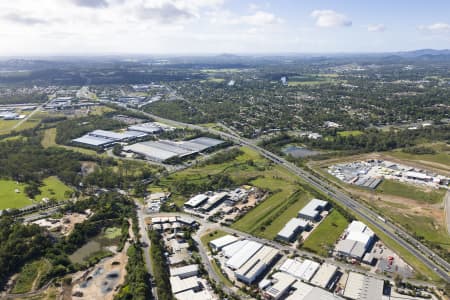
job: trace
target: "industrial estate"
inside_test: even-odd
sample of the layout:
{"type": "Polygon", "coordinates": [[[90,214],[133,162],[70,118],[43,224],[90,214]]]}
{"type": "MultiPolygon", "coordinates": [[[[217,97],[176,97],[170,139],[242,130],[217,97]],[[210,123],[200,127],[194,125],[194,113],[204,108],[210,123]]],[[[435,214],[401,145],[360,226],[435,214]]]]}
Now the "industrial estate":
{"type": "Polygon", "coordinates": [[[421,55],[400,53],[393,55],[317,57],[283,56],[216,56],[79,59],[62,57],[54,60],[0,60],[0,271],[0,299],[49,300],[96,299],[119,300],[234,300],[239,299],[324,300],[333,299],[374,300],[421,299],[446,300],[450,294],[450,109],[450,60],[446,54],[421,55]]]}

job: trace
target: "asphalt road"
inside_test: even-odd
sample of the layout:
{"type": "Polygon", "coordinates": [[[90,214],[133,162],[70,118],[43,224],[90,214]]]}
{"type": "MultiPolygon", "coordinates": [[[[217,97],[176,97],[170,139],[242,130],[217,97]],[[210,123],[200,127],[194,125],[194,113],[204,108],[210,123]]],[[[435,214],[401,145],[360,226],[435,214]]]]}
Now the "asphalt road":
{"type": "MultiPolygon", "coordinates": [[[[139,203],[136,201],[135,203],[138,205],[137,214],[139,224],[140,242],[147,245],[147,247],[143,247],[144,258],[147,270],[147,271],[151,276],[153,279],[153,271],[151,261],[149,248],[151,243],[147,231],[147,227],[145,223],[145,216],[143,210],[143,206],[139,203]]],[[[152,292],[154,299],[158,299],[157,291],[157,287],[153,285],[150,287],[152,288],[152,292]]]]}
{"type": "Polygon", "coordinates": [[[290,171],[300,177],[309,184],[334,199],[342,205],[349,208],[357,215],[363,218],[365,222],[381,231],[398,244],[407,250],[446,282],[450,282],[450,278],[449,274],[450,268],[450,264],[435,253],[396,225],[389,222],[384,222],[379,218],[383,218],[363,204],[353,199],[336,188],[332,186],[308,172],[300,168],[280,157],[256,145],[251,141],[232,134],[191,124],[184,123],[166,119],[145,112],[143,113],[157,121],[180,127],[200,130],[218,135],[225,139],[250,147],[268,159],[275,163],[283,166],[290,171]]]}

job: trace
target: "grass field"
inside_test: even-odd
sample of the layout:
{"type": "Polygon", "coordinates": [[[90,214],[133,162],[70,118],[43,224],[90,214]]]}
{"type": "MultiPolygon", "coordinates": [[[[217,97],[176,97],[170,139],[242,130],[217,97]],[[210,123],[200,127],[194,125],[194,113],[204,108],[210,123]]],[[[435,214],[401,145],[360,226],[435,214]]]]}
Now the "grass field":
{"type": "MultiPolygon", "coordinates": [[[[13,208],[21,208],[32,204],[33,203],[24,192],[25,184],[21,183],[17,185],[15,180],[4,180],[0,180],[0,209],[13,208]],[[19,190],[19,194],[15,192],[16,189],[19,190]]],[[[73,191],[56,177],[50,177],[45,179],[44,179],[42,188],[40,186],[41,194],[36,196],[34,200],[39,201],[43,198],[55,198],[59,200],[65,199],[65,191],[73,191]]]]}
{"type": "Polygon", "coordinates": [[[6,180],[2,179],[0,182],[0,210],[8,208],[20,208],[32,204],[32,201],[28,198],[24,192],[25,184],[16,184],[16,181],[10,180],[6,180]],[[19,194],[15,192],[16,189],[19,190],[19,194]]]}
{"type": "Polygon", "coordinates": [[[442,202],[446,191],[442,189],[438,190],[429,191],[429,192],[409,184],[407,184],[392,180],[384,180],[376,189],[377,193],[383,194],[387,194],[412,199],[421,202],[429,203],[433,204],[442,202]]]}
{"type": "Polygon", "coordinates": [[[351,131],[344,131],[338,132],[338,136],[339,135],[343,137],[346,137],[351,135],[353,136],[357,136],[363,134],[363,132],[358,130],[353,130],[351,131]]]}
{"type": "Polygon", "coordinates": [[[30,263],[26,264],[21,270],[18,277],[16,282],[12,290],[12,294],[13,293],[19,294],[29,292],[37,288],[37,283],[42,276],[49,271],[51,266],[49,262],[43,259],[30,263]]]}
{"type": "Polygon", "coordinates": [[[220,268],[214,258],[211,262],[213,268],[216,273],[219,277],[221,282],[225,284],[225,285],[229,287],[233,287],[233,283],[226,277],[225,276],[222,272],[221,268],[220,268]]]}
{"type": "MultiPolygon", "coordinates": [[[[437,152],[434,154],[414,154],[406,153],[400,150],[395,150],[386,153],[394,157],[407,160],[416,161],[428,162],[440,164],[446,166],[448,171],[450,168],[450,146],[443,143],[437,143],[433,144],[427,144],[422,146],[432,148],[437,152]]],[[[437,167],[436,165],[433,166],[437,167]]]]}
{"type": "Polygon", "coordinates": [[[227,235],[227,233],[223,231],[219,230],[214,230],[216,231],[210,232],[205,234],[200,238],[203,245],[209,249],[209,242],[211,242],[213,240],[221,237],[227,235]]]}
{"type": "Polygon", "coordinates": [[[303,248],[310,251],[318,254],[322,256],[328,256],[328,250],[333,248],[335,243],[348,225],[349,223],[345,217],[337,210],[333,210],[322,222],[310,235],[303,244],[303,248]]]}
{"type": "Polygon", "coordinates": [[[56,144],[55,140],[56,136],[56,128],[49,128],[44,131],[44,134],[41,142],[42,146],[46,148],[51,147],[59,147],[63,148],[77,152],[89,155],[98,156],[103,156],[106,154],[99,154],[95,151],[94,150],[77,147],[62,145],[60,145],[56,144]]]}
{"type": "Polygon", "coordinates": [[[17,124],[20,120],[5,120],[1,119],[0,122],[0,133],[7,133],[11,130],[13,126],[17,124]]]}
{"type": "Polygon", "coordinates": [[[66,198],[65,196],[66,192],[72,192],[72,189],[70,188],[62,182],[57,178],[57,177],[53,176],[47,178],[43,180],[43,185],[44,186],[40,187],[41,194],[35,197],[35,200],[38,201],[42,199],[43,198],[50,198],[48,199],[54,198],[57,200],[61,200],[66,198]]]}
{"type": "Polygon", "coordinates": [[[103,236],[108,239],[115,239],[121,236],[121,228],[117,227],[109,227],[105,229],[104,234],[103,236]]]}
{"type": "Polygon", "coordinates": [[[221,78],[217,78],[211,77],[206,80],[202,80],[200,81],[201,83],[210,82],[217,83],[221,83],[225,81],[225,79],[221,78]]]}

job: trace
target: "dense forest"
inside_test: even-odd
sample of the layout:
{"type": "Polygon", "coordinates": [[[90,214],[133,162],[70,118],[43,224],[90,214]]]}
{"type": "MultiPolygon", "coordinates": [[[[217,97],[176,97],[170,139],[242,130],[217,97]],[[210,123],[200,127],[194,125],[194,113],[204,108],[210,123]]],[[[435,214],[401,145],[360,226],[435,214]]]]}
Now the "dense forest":
{"type": "Polygon", "coordinates": [[[80,118],[70,119],[58,123],[56,127],[57,131],[56,139],[55,140],[57,144],[69,144],[72,139],[80,137],[85,134],[91,131],[99,129],[106,130],[111,130],[120,128],[125,125],[118,121],[113,119],[107,115],[103,115],[101,116],[92,116],[80,118]]]}
{"type": "Polygon", "coordinates": [[[31,197],[37,190],[37,186],[46,178],[50,176],[56,176],[67,184],[74,186],[78,184],[81,180],[80,172],[81,168],[80,161],[88,161],[93,159],[92,157],[76,152],[54,147],[44,148],[40,145],[40,136],[31,136],[24,138],[4,141],[0,142],[0,177],[2,178],[15,180],[28,183],[30,187],[28,190],[31,197]]]}

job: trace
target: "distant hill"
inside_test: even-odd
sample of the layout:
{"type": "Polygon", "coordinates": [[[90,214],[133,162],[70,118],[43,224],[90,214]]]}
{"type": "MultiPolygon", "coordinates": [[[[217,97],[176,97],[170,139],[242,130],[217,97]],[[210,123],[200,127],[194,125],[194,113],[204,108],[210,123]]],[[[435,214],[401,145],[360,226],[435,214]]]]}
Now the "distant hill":
{"type": "Polygon", "coordinates": [[[450,49],[437,50],[433,49],[418,49],[420,50],[408,51],[394,53],[392,54],[407,58],[425,57],[428,56],[450,56],[450,49]]]}

